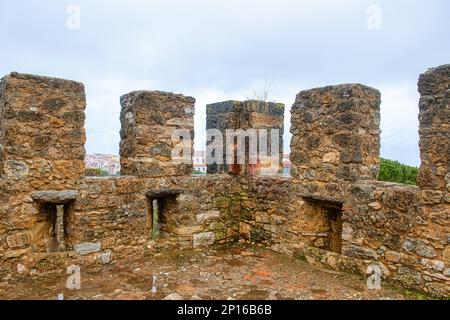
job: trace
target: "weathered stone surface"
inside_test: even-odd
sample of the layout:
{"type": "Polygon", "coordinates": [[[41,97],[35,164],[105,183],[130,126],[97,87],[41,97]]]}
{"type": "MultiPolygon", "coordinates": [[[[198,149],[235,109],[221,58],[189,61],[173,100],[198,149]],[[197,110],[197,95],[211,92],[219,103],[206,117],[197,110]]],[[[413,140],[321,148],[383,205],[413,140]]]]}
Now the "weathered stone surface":
{"type": "Polygon", "coordinates": [[[194,234],[193,239],[193,246],[196,247],[203,247],[212,245],[215,241],[215,233],[211,232],[206,232],[202,233],[194,234]]]}
{"type": "Polygon", "coordinates": [[[186,236],[191,235],[197,232],[199,232],[203,230],[203,227],[201,226],[196,225],[194,226],[177,227],[173,229],[173,233],[179,235],[186,236]]]}
{"type": "MultiPolygon", "coordinates": [[[[424,190],[445,191],[447,182],[445,178],[450,172],[450,145],[448,142],[450,138],[450,129],[449,125],[450,119],[450,108],[448,90],[450,83],[450,65],[444,65],[429,70],[421,75],[419,79],[419,90],[421,97],[419,102],[420,142],[421,165],[418,180],[419,186],[424,190]]],[[[437,197],[433,197],[433,202],[438,200],[437,197]]]]}
{"type": "Polygon", "coordinates": [[[5,259],[11,259],[18,258],[23,256],[30,255],[32,251],[31,248],[26,248],[24,249],[8,250],[4,252],[3,257],[5,259]]]}
{"type": "Polygon", "coordinates": [[[76,199],[79,193],[77,190],[67,190],[59,191],[53,190],[49,190],[47,191],[41,191],[34,192],[30,195],[35,201],[42,202],[58,204],[61,204],[72,201],[76,199]]]}
{"type": "Polygon", "coordinates": [[[373,203],[369,203],[368,206],[371,208],[375,210],[378,210],[382,208],[381,204],[378,202],[371,202],[373,203]]]}
{"type": "Polygon", "coordinates": [[[22,273],[26,272],[27,268],[23,265],[19,263],[18,265],[17,263],[17,271],[18,273],[22,273]]]}
{"type": "Polygon", "coordinates": [[[101,251],[101,244],[99,243],[82,243],[74,245],[74,249],[76,253],[83,255],[87,255],[93,253],[101,251]]]}
{"type": "Polygon", "coordinates": [[[416,247],[415,241],[407,239],[409,240],[405,240],[405,242],[403,244],[403,249],[407,251],[414,251],[416,247]]]}
{"type": "Polygon", "coordinates": [[[121,97],[121,141],[120,145],[121,171],[122,175],[134,175],[146,177],[181,176],[191,175],[192,171],[193,133],[193,114],[195,98],[158,91],[135,91],[121,97]],[[171,151],[180,141],[175,140],[171,137],[177,129],[184,129],[189,134],[191,154],[183,155],[185,162],[179,162],[172,158],[171,151]]]}
{"type": "MultiPolygon", "coordinates": [[[[251,175],[255,176],[259,175],[276,174],[282,166],[283,145],[284,123],[284,112],[285,106],[280,103],[275,103],[255,100],[241,101],[237,101],[231,100],[207,105],[207,111],[206,130],[217,130],[222,133],[223,143],[223,160],[221,164],[213,163],[208,163],[207,168],[208,173],[230,173],[238,175],[251,175]],[[247,130],[252,129],[256,130],[263,129],[268,130],[275,129],[279,130],[277,135],[278,149],[274,159],[265,158],[258,155],[257,164],[251,164],[248,158],[248,151],[245,152],[246,156],[243,163],[227,163],[227,147],[234,151],[238,146],[234,141],[231,146],[227,146],[226,130],[240,130],[238,129],[247,130]]],[[[270,130],[267,133],[267,141],[269,147],[272,143],[272,136],[270,130]]],[[[212,141],[207,141],[208,145],[212,141]]],[[[256,133],[259,138],[259,132],[256,133]]]]}
{"type": "Polygon", "coordinates": [[[204,212],[197,215],[197,221],[198,223],[202,223],[209,220],[219,219],[220,217],[220,211],[206,211],[208,212],[204,212]]]}
{"type": "Polygon", "coordinates": [[[425,190],[423,191],[422,192],[422,202],[425,204],[430,204],[430,205],[434,204],[438,204],[442,202],[443,198],[443,194],[441,191],[431,190],[425,190]]]}
{"type": "Polygon", "coordinates": [[[397,276],[394,276],[394,280],[398,281],[404,285],[411,288],[417,288],[422,282],[421,276],[419,272],[407,267],[400,267],[397,272],[397,276]]]}
{"type": "Polygon", "coordinates": [[[1,80],[0,89],[0,114],[2,118],[0,128],[0,174],[6,173],[7,177],[44,179],[50,176],[72,178],[79,178],[84,176],[84,167],[83,163],[85,152],[84,110],[86,105],[84,87],[81,83],[60,79],[16,73],[12,73],[1,80]],[[46,159],[50,165],[47,171],[39,170],[36,166],[41,159],[46,159]]]}
{"type": "Polygon", "coordinates": [[[436,256],[436,253],[434,248],[430,246],[425,244],[423,241],[419,240],[411,239],[407,239],[403,244],[403,248],[407,251],[412,251],[416,252],[419,256],[423,257],[432,258],[436,256]]]}
{"type": "Polygon", "coordinates": [[[434,272],[435,273],[425,271],[424,273],[432,278],[446,282],[444,281],[450,281],[450,278],[449,278],[444,275],[443,274],[434,272]]]}
{"type": "Polygon", "coordinates": [[[437,254],[436,253],[433,247],[422,244],[424,243],[419,242],[417,249],[416,247],[416,252],[419,256],[431,258],[436,257],[437,254]]]}
{"type": "Polygon", "coordinates": [[[209,229],[213,231],[222,230],[223,230],[224,226],[224,223],[220,222],[213,222],[209,224],[209,229]]]}
{"type": "Polygon", "coordinates": [[[421,262],[422,265],[428,269],[432,269],[440,271],[443,271],[445,265],[444,262],[436,260],[422,259],[421,262]]]}
{"type": "Polygon", "coordinates": [[[107,250],[107,251],[101,253],[100,258],[101,263],[104,264],[109,264],[112,260],[112,252],[111,250],[107,250]]]}
{"type": "Polygon", "coordinates": [[[293,169],[293,175],[301,180],[318,180],[325,183],[340,181],[352,181],[377,178],[378,173],[380,141],[379,132],[380,110],[380,94],[377,90],[357,84],[350,84],[313,89],[300,92],[292,108],[291,127],[291,132],[294,136],[291,142],[291,158],[293,169]],[[302,166],[309,167],[309,174],[303,173],[302,166]],[[315,161],[318,156],[320,161],[315,161]],[[363,171],[362,168],[370,168],[363,171]]]}
{"type": "Polygon", "coordinates": [[[29,168],[27,164],[26,163],[21,161],[7,160],[4,164],[4,174],[7,180],[8,179],[17,180],[21,179],[26,178],[29,172],[29,168]]]}
{"type": "Polygon", "coordinates": [[[450,247],[448,244],[443,251],[442,258],[443,260],[446,265],[450,265],[450,247]]]}
{"type": "Polygon", "coordinates": [[[322,161],[326,163],[337,164],[339,161],[339,153],[337,152],[331,152],[324,154],[322,161]]]}
{"type": "Polygon", "coordinates": [[[366,248],[354,245],[347,245],[342,248],[342,253],[346,255],[352,256],[357,258],[366,259],[377,259],[379,256],[376,251],[369,248],[366,248]]]}
{"type": "MultiPolygon", "coordinates": [[[[187,128],[192,134],[194,99],[160,92],[134,92],[122,98],[122,132],[121,153],[124,172],[130,176],[99,178],[85,178],[79,173],[84,172],[84,128],[84,96],[82,84],[15,74],[2,81],[0,89],[0,263],[0,280],[15,277],[18,263],[23,263],[32,274],[60,272],[70,263],[100,267],[113,259],[123,262],[135,257],[159,256],[171,248],[189,248],[236,242],[254,242],[290,256],[299,256],[313,264],[365,274],[369,265],[376,264],[382,267],[386,280],[407,288],[422,290],[441,296],[447,293],[450,261],[448,227],[450,171],[445,151],[448,146],[448,81],[447,66],[432,71],[421,80],[421,141],[422,165],[419,180],[421,188],[377,181],[379,146],[379,92],[360,85],[344,85],[310,90],[299,94],[292,113],[292,146],[293,178],[261,177],[235,170],[235,175],[209,175],[205,177],[190,177],[191,168],[171,162],[171,135],[176,128],[187,128]],[[70,201],[64,207],[63,228],[55,228],[55,203],[70,201]],[[54,242],[59,239],[66,244],[68,252],[55,253],[54,242]],[[67,190],[78,194],[67,195],[67,190]],[[72,252],[71,244],[78,254],[72,252]]],[[[209,122],[223,128],[282,128],[284,108],[277,104],[251,103],[243,107],[237,101],[209,107],[209,122]]]]}
{"type": "Polygon", "coordinates": [[[391,262],[395,263],[400,262],[401,258],[401,254],[398,253],[394,251],[386,251],[385,255],[385,259],[389,262],[391,262]]]}
{"type": "Polygon", "coordinates": [[[165,189],[152,190],[148,190],[146,193],[147,197],[154,198],[158,198],[166,196],[174,196],[178,195],[184,191],[180,189],[171,189],[163,188],[165,189]]]}
{"type": "Polygon", "coordinates": [[[9,236],[6,237],[6,241],[9,247],[13,249],[15,249],[28,246],[31,244],[31,240],[32,236],[30,232],[25,232],[23,233],[19,233],[9,236]]]}

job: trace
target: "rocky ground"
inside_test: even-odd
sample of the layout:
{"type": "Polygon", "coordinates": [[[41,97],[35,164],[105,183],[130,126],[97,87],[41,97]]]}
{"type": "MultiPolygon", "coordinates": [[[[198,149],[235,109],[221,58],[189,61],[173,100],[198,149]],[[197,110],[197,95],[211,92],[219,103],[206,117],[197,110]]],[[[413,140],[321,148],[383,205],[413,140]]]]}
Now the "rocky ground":
{"type": "Polygon", "coordinates": [[[319,299],[395,299],[416,298],[384,285],[381,290],[372,291],[367,289],[365,279],[353,275],[316,268],[304,262],[281,255],[260,247],[236,245],[234,246],[195,250],[174,251],[157,254],[152,258],[112,264],[102,267],[92,267],[82,270],[81,279],[81,290],[69,290],[65,288],[67,275],[53,276],[45,279],[30,277],[28,281],[19,283],[0,283],[0,299],[55,299],[59,293],[63,293],[66,299],[174,299],[178,298],[191,299],[298,299],[302,300],[319,299]],[[152,293],[153,275],[157,277],[156,286],[152,293]]]}

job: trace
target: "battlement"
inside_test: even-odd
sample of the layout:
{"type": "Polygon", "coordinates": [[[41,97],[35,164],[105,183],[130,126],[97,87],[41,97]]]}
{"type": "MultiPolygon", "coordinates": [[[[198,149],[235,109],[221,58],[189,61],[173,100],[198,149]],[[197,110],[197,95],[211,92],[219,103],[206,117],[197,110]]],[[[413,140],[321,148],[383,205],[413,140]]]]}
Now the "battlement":
{"type": "Polygon", "coordinates": [[[291,111],[291,132],[293,136],[291,143],[291,151],[292,173],[293,177],[303,182],[311,194],[319,193],[323,196],[342,197],[346,186],[360,180],[376,180],[379,172],[380,142],[380,110],[381,96],[378,90],[358,84],[344,84],[336,86],[331,86],[303,91],[298,94],[291,111]]]}
{"type": "MultiPolygon", "coordinates": [[[[388,282],[443,297],[449,296],[450,266],[450,239],[448,235],[450,203],[450,64],[427,71],[419,77],[421,166],[418,187],[378,182],[380,142],[380,91],[358,84],[346,84],[300,91],[291,110],[291,144],[292,178],[283,178],[277,175],[263,176],[263,157],[259,152],[255,164],[250,161],[251,132],[257,132],[257,152],[265,145],[281,159],[284,127],[284,104],[259,101],[227,101],[207,105],[207,128],[226,135],[226,130],[245,132],[243,140],[225,140],[214,152],[222,153],[223,163],[208,164],[209,176],[192,177],[195,98],[158,91],[135,91],[121,97],[120,161],[122,168],[120,177],[94,178],[84,177],[85,137],[84,127],[86,102],[83,84],[72,81],[14,73],[3,78],[0,84],[0,278],[21,279],[17,264],[42,276],[62,272],[68,264],[101,265],[136,257],[148,258],[170,247],[185,248],[225,244],[242,240],[263,244],[273,250],[292,256],[299,256],[316,265],[364,274],[371,265],[379,266],[388,282]],[[227,152],[235,150],[243,146],[245,160],[242,164],[228,163],[227,152]],[[276,134],[263,136],[262,131],[268,129],[276,134]]],[[[216,139],[206,140],[209,147],[216,139]]]]}
{"type": "Polygon", "coordinates": [[[86,135],[84,127],[86,102],[83,83],[46,77],[15,73],[12,73],[2,79],[0,86],[0,103],[1,127],[0,172],[8,179],[20,179],[26,176],[27,178],[37,180],[42,184],[47,183],[52,184],[57,181],[64,185],[64,180],[71,180],[83,177],[85,169],[84,164],[86,135]]]}
{"type": "MultiPolygon", "coordinates": [[[[152,177],[188,175],[192,174],[192,153],[187,155],[190,160],[191,164],[176,164],[172,159],[172,150],[179,141],[173,137],[175,130],[188,130],[188,139],[193,142],[194,136],[194,128],[195,98],[158,91],[135,91],[121,97],[121,122],[122,126],[120,147],[121,165],[121,174],[126,175],[132,175],[152,177]]],[[[190,146],[192,151],[192,142],[190,146]]]]}
{"type": "MultiPolygon", "coordinates": [[[[239,101],[231,100],[207,105],[207,111],[206,130],[216,130],[221,133],[223,149],[222,153],[223,157],[222,163],[208,161],[211,156],[207,150],[207,172],[210,174],[219,173],[230,173],[236,175],[258,175],[261,171],[261,166],[266,165],[272,167],[270,159],[268,164],[263,164],[264,160],[260,155],[255,163],[251,163],[249,158],[250,148],[249,144],[252,143],[249,139],[264,139],[265,147],[267,150],[266,154],[276,154],[275,172],[279,169],[282,163],[284,124],[284,104],[253,100],[243,101],[239,101]],[[245,155],[245,159],[240,163],[238,163],[236,152],[241,142],[245,155]],[[238,130],[246,130],[246,137],[230,137],[232,131],[234,133],[238,130]],[[248,137],[253,132],[254,137],[248,137]],[[229,159],[234,160],[231,165],[229,159]],[[240,138],[247,141],[239,141],[240,138]],[[230,157],[230,151],[234,153],[230,157]],[[271,132],[274,129],[278,131],[271,132]],[[229,158],[227,161],[227,152],[229,158]]],[[[255,149],[255,152],[262,151],[261,140],[258,140],[258,145],[255,149]]],[[[207,141],[208,147],[212,141],[207,141]]]]}

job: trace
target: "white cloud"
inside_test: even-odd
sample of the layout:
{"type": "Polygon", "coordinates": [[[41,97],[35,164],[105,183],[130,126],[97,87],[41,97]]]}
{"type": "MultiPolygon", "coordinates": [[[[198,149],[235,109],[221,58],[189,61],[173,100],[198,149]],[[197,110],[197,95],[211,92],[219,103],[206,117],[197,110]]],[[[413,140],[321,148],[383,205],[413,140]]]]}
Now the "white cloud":
{"type": "MultiPolygon", "coordinates": [[[[381,141],[382,145],[381,156],[396,160],[412,165],[419,165],[418,148],[418,95],[415,82],[409,83],[394,83],[375,86],[382,92],[381,119],[381,141]]],[[[134,90],[160,90],[156,81],[134,81],[108,77],[91,80],[86,84],[88,106],[86,111],[87,119],[86,125],[88,138],[86,150],[90,153],[118,153],[120,122],[120,96],[134,90]]],[[[192,90],[188,92],[175,92],[196,97],[195,130],[195,148],[199,150],[204,149],[205,143],[206,119],[206,105],[212,103],[228,100],[244,100],[260,94],[267,88],[269,101],[285,103],[285,151],[289,152],[289,147],[291,136],[289,132],[290,124],[290,110],[297,93],[302,90],[310,89],[311,87],[304,84],[298,84],[286,83],[271,80],[256,82],[240,90],[226,91],[215,88],[192,90]]]]}
{"type": "Polygon", "coordinates": [[[86,127],[87,139],[86,148],[88,153],[105,153],[118,154],[120,138],[120,96],[135,90],[149,90],[157,88],[151,80],[147,81],[137,81],[130,79],[122,79],[111,77],[100,78],[94,77],[89,77],[89,81],[85,82],[87,103],[86,114],[86,127]]]}
{"type": "Polygon", "coordinates": [[[381,155],[388,158],[412,165],[416,166],[420,165],[418,145],[419,138],[418,131],[418,107],[419,95],[417,91],[417,85],[414,81],[407,83],[394,83],[383,85],[378,88],[382,93],[381,116],[381,127],[382,131],[381,138],[381,155]]]}
{"type": "MultiPolygon", "coordinates": [[[[171,91],[197,97],[196,129],[198,142],[202,139],[204,124],[204,106],[208,103],[232,99],[244,99],[263,86],[265,77],[270,80],[272,98],[286,104],[286,111],[290,108],[298,91],[331,84],[358,82],[365,84],[378,84],[383,94],[383,126],[382,155],[413,164],[417,163],[417,135],[410,105],[417,106],[414,83],[420,73],[431,67],[450,62],[450,41],[442,41],[442,35],[450,32],[450,3],[446,0],[427,2],[416,0],[334,0],[299,1],[295,0],[130,0],[125,2],[121,0],[42,0],[38,1],[16,0],[14,2],[2,1],[0,5],[0,28],[4,31],[0,56],[0,74],[16,71],[74,79],[85,83],[88,96],[87,122],[88,152],[118,152],[120,95],[133,90],[144,89],[171,91]],[[382,17],[381,29],[376,31],[366,29],[367,9],[372,3],[380,6],[382,17]],[[81,7],[81,29],[71,31],[66,28],[67,7],[74,4],[81,7]]],[[[289,116],[286,112],[285,148],[289,145],[289,116]]]]}

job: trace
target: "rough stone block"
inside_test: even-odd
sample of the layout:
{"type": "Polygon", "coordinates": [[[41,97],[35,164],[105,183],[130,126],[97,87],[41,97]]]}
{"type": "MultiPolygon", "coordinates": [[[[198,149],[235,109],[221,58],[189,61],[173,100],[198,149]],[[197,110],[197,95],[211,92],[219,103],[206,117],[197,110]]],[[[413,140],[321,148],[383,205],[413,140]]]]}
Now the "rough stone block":
{"type": "Polygon", "coordinates": [[[220,217],[220,211],[206,211],[208,212],[204,212],[197,215],[197,221],[198,223],[202,223],[208,220],[219,219],[220,217]]]}
{"type": "Polygon", "coordinates": [[[446,246],[443,251],[442,258],[444,262],[447,266],[450,266],[450,246],[446,246]]]}
{"type": "Polygon", "coordinates": [[[122,175],[134,175],[146,177],[179,176],[185,176],[192,174],[192,160],[194,132],[194,124],[193,120],[195,99],[191,97],[158,91],[135,91],[121,97],[121,140],[120,144],[121,170],[122,175]],[[176,129],[186,130],[190,142],[187,142],[190,154],[182,154],[183,162],[172,158],[172,149],[181,142],[173,136],[176,129]]]}
{"type": "Polygon", "coordinates": [[[18,178],[26,177],[35,178],[42,178],[52,174],[59,179],[70,178],[79,178],[84,176],[85,138],[84,122],[85,118],[84,112],[86,105],[84,87],[81,83],[67,80],[16,73],[12,73],[2,79],[0,85],[0,174],[14,175],[18,178]],[[36,169],[34,164],[44,159],[49,162],[47,172],[36,169]],[[60,161],[57,169],[56,161],[60,161]],[[78,170],[74,173],[74,167],[78,170]]]}
{"type": "Polygon", "coordinates": [[[429,69],[428,71],[420,75],[418,86],[421,97],[419,103],[419,125],[421,165],[418,180],[418,185],[424,190],[433,190],[445,192],[447,182],[445,177],[450,177],[450,97],[449,93],[450,81],[450,65],[444,65],[436,68],[429,69]]]}
{"type": "Polygon", "coordinates": [[[81,255],[86,255],[97,252],[101,251],[101,244],[99,243],[79,243],[81,244],[76,244],[74,247],[75,252],[81,255]]]}
{"type": "Polygon", "coordinates": [[[6,241],[9,247],[13,249],[15,249],[28,246],[31,244],[31,233],[29,232],[25,232],[23,233],[19,233],[6,237],[6,241]]]}
{"type": "Polygon", "coordinates": [[[100,256],[100,260],[102,264],[109,264],[112,260],[112,252],[111,250],[107,250],[107,251],[102,252],[100,256]]]}
{"type": "MultiPolygon", "coordinates": [[[[280,103],[274,103],[254,100],[242,101],[231,100],[207,105],[207,117],[206,130],[217,130],[221,132],[223,141],[223,164],[215,164],[209,163],[207,166],[208,173],[230,173],[238,175],[262,175],[277,174],[282,165],[283,145],[284,123],[284,112],[285,106],[280,103]],[[271,156],[271,152],[272,138],[270,129],[279,129],[278,142],[278,149],[274,151],[276,160],[269,157],[259,157],[256,164],[250,163],[248,157],[249,153],[248,144],[245,148],[245,163],[227,163],[227,148],[233,150],[237,149],[237,142],[233,141],[231,146],[227,146],[226,130],[246,130],[251,129],[260,130],[266,130],[267,136],[267,156],[271,156]]],[[[262,148],[261,147],[258,141],[258,148],[262,148]]],[[[258,131],[256,136],[259,137],[258,131]]]]}
{"type": "Polygon", "coordinates": [[[205,232],[203,233],[194,234],[193,239],[193,247],[195,248],[200,247],[211,246],[216,241],[214,232],[205,232]]]}
{"type": "Polygon", "coordinates": [[[79,193],[77,190],[67,190],[59,191],[53,190],[50,190],[46,191],[41,191],[33,192],[31,196],[35,201],[42,202],[58,204],[69,202],[76,199],[79,193]]]}
{"type": "Polygon", "coordinates": [[[356,258],[365,259],[377,259],[379,256],[376,251],[370,248],[354,245],[344,245],[342,248],[342,253],[345,255],[351,256],[356,258]]]}
{"type": "Polygon", "coordinates": [[[380,129],[380,94],[378,90],[358,84],[346,84],[314,89],[300,92],[297,96],[291,111],[291,132],[293,136],[291,144],[292,175],[300,179],[326,183],[344,181],[353,182],[357,180],[376,179],[379,171],[380,129]],[[310,168],[308,172],[303,172],[302,167],[310,168]]]}

